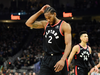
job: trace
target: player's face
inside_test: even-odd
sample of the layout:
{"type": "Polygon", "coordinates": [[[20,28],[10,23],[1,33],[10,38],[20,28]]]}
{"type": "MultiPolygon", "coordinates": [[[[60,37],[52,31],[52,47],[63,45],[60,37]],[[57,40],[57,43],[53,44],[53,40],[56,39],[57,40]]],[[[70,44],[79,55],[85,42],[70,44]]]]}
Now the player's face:
{"type": "Polygon", "coordinates": [[[52,14],[49,12],[44,14],[45,18],[49,23],[51,25],[53,25],[55,22],[55,14],[52,14]]]}
{"type": "Polygon", "coordinates": [[[88,35],[86,34],[82,34],[80,38],[81,40],[82,41],[86,43],[88,42],[88,35]]]}

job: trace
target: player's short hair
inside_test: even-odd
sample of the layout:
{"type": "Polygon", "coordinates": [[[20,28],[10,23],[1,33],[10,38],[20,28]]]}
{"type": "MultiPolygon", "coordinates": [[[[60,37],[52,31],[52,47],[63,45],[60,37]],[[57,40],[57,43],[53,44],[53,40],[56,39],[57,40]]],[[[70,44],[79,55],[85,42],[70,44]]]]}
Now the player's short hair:
{"type": "Polygon", "coordinates": [[[45,13],[51,12],[49,13],[54,14],[54,11],[56,14],[56,10],[52,7],[48,7],[44,10],[44,14],[45,13]]]}
{"type": "Polygon", "coordinates": [[[80,38],[82,34],[87,34],[87,32],[85,31],[81,31],[79,34],[80,38]]]}

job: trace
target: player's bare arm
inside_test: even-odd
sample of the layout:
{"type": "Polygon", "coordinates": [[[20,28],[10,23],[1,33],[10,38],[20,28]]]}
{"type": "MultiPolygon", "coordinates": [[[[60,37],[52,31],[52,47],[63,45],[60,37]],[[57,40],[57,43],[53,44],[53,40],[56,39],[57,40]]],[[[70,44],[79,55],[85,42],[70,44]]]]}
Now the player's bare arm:
{"type": "Polygon", "coordinates": [[[70,24],[69,24],[65,22],[64,22],[61,29],[62,33],[64,33],[65,43],[66,46],[65,47],[64,54],[62,58],[60,59],[63,60],[65,61],[69,54],[71,50],[72,39],[71,34],[71,29],[70,24]]]}
{"type": "Polygon", "coordinates": [[[32,15],[26,22],[25,24],[27,25],[28,27],[31,27],[31,28],[44,28],[45,26],[44,26],[44,23],[46,23],[46,21],[36,21],[37,18],[38,18],[39,16],[44,13],[45,8],[49,7],[49,5],[46,5],[42,7],[38,12],[32,15]],[[36,22],[35,21],[36,21],[36,22]]]}
{"type": "Polygon", "coordinates": [[[68,64],[69,66],[71,62],[76,52],[77,54],[79,50],[79,46],[77,45],[75,45],[72,49],[72,50],[68,59],[68,64]]]}
{"type": "Polygon", "coordinates": [[[61,29],[62,33],[64,33],[65,43],[66,45],[63,56],[62,56],[61,60],[58,61],[54,67],[55,67],[55,72],[58,72],[63,69],[64,65],[65,65],[65,61],[70,52],[71,48],[71,39],[72,41],[71,34],[71,28],[69,24],[65,22],[63,22],[61,29]]]}
{"type": "Polygon", "coordinates": [[[36,21],[31,25],[29,26],[32,28],[38,29],[45,28],[45,27],[47,23],[47,21],[45,20],[41,20],[43,21],[36,21]]]}

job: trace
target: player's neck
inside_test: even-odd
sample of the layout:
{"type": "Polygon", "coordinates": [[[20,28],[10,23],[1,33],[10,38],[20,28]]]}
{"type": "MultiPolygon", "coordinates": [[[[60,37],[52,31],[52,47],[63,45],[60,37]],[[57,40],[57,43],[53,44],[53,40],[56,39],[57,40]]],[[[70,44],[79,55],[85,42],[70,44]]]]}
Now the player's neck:
{"type": "Polygon", "coordinates": [[[54,24],[50,25],[52,26],[58,23],[59,21],[60,23],[60,19],[56,18],[55,17],[55,21],[54,24]]]}
{"type": "Polygon", "coordinates": [[[59,20],[57,17],[55,20],[55,24],[56,24],[60,21],[59,20]]]}
{"type": "Polygon", "coordinates": [[[85,42],[81,42],[80,45],[83,47],[87,47],[87,44],[85,42]]]}

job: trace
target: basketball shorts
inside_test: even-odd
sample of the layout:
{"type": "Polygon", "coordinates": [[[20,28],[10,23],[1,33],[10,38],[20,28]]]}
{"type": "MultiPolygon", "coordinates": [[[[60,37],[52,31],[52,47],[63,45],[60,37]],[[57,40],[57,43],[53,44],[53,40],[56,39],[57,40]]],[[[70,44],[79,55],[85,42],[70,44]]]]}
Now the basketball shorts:
{"type": "Polygon", "coordinates": [[[87,68],[83,68],[78,66],[75,66],[74,73],[75,71],[75,75],[88,75],[88,69],[87,68]]]}
{"type": "Polygon", "coordinates": [[[39,75],[68,75],[68,71],[69,69],[67,63],[68,65],[67,59],[66,59],[64,68],[60,71],[59,72],[55,72],[54,70],[55,68],[54,67],[57,62],[61,59],[62,55],[63,54],[59,55],[52,55],[54,56],[49,55],[45,55],[44,58],[41,63],[39,75]]]}

